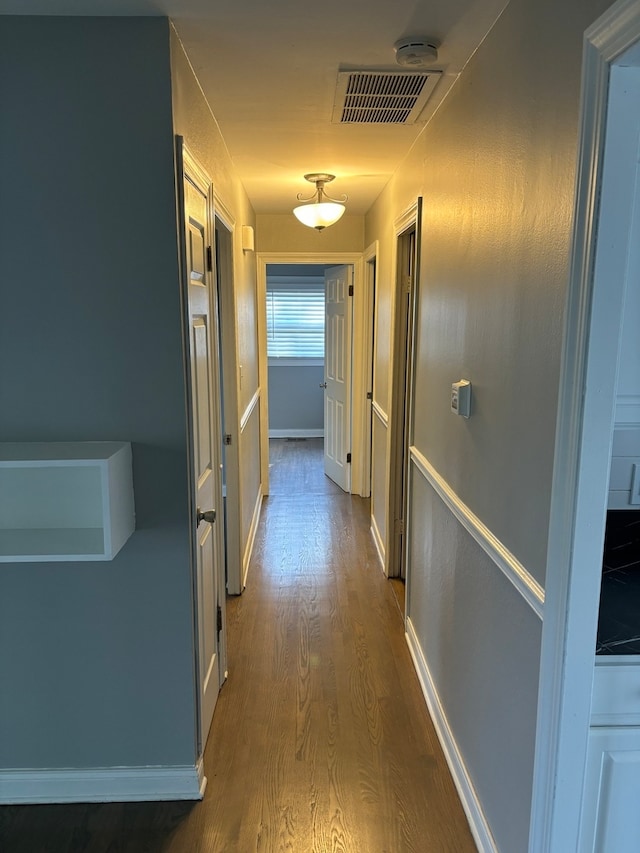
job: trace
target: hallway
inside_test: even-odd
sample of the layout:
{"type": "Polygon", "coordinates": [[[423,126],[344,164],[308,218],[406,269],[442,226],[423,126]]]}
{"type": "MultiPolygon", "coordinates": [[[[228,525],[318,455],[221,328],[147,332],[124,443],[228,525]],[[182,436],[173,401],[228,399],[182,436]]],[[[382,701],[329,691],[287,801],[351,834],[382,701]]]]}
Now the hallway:
{"type": "Polygon", "coordinates": [[[368,501],[346,495],[322,473],[322,439],[301,442],[271,441],[271,495],[265,500],[245,594],[228,601],[229,679],[220,693],[205,758],[207,785],[204,802],[10,807],[0,808],[0,850],[4,853],[272,853],[467,853],[476,849],[430,721],[404,638],[401,614],[393,589],[381,573],[369,530],[368,501]]]}
{"type": "Polygon", "coordinates": [[[298,853],[405,853],[461,853],[476,850],[428,716],[403,635],[401,614],[392,588],[381,573],[369,529],[368,502],[345,494],[322,474],[322,440],[270,441],[270,496],[265,501],[246,592],[228,605],[230,678],[220,695],[205,761],[208,780],[206,834],[214,851],[294,851],[298,853]]]}

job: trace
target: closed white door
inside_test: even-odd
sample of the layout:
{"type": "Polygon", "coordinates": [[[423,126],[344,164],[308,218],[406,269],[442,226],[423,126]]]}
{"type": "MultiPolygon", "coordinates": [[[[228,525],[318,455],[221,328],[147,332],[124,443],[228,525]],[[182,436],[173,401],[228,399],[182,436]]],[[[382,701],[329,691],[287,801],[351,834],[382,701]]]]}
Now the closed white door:
{"type": "Polygon", "coordinates": [[[224,671],[219,654],[223,640],[224,620],[223,599],[221,583],[224,528],[220,460],[221,433],[219,403],[219,382],[215,293],[211,280],[209,206],[205,179],[197,174],[195,166],[185,154],[184,167],[185,237],[186,248],[189,354],[191,382],[192,448],[194,507],[197,640],[201,750],[204,749],[224,671]]]}
{"type": "Polygon", "coordinates": [[[351,337],[351,319],[352,269],[351,265],[342,265],[325,270],[325,384],[324,447],[324,473],[345,491],[349,493],[351,484],[351,337]]]}

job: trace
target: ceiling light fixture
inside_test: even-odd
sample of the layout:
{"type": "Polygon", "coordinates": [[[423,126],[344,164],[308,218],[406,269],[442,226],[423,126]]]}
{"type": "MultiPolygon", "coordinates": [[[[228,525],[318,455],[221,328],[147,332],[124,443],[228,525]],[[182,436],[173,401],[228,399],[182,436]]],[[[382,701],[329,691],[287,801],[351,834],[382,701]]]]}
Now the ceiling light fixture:
{"type": "Polygon", "coordinates": [[[333,199],[326,195],[324,188],[325,184],[334,180],[334,175],[323,173],[311,173],[303,175],[306,180],[316,185],[316,191],[309,199],[304,199],[299,192],[297,199],[306,203],[294,208],[293,213],[301,223],[320,231],[326,227],[336,223],[345,212],[344,202],[349,198],[346,194],[339,200],[333,199]]]}

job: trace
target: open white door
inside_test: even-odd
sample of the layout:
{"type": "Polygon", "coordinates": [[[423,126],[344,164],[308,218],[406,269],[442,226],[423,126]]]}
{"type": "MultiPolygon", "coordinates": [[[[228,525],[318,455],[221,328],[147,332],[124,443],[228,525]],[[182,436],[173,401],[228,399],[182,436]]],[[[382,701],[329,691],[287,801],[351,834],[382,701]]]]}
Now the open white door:
{"type": "Polygon", "coordinates": [[[325,270],[325,366],[324,465],[325,474],[345,491],[350,493],[351,481],[351,318],[351,305],[353,270],[350,265],[341,265],[325,270]]]}
{"type": "Polygon", "coordinates": [[[218,335],[216,316],[215,290],[212,286],[210,254],[211,220],[208,194],[209,180],[184,151],[183,176],[185,230],[185,256],[188,316],[188,357],[190,366],[193,512],[196,602],[200,751],[204,749],[224,671],[219,648],[224,647],[222,634],[224,625],[222,574],[224,543],[222,488],[220,465],[221,430],[219,404],[218,335]]]}

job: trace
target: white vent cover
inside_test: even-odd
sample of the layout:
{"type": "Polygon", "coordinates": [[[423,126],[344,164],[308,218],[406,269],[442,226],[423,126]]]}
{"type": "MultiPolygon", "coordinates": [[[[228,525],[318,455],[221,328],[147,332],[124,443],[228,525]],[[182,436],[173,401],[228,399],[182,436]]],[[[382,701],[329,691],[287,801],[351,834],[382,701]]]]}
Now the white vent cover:
{"type": "Polygon", "coordinates": [[[440,76],[441,71],[364,71],[338,72],[338,78],[332,119],[333,123],[350,124],[412,124],[417,121],[440,76]]]}

